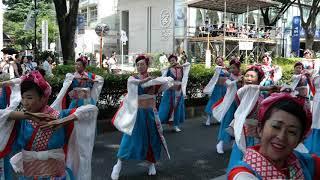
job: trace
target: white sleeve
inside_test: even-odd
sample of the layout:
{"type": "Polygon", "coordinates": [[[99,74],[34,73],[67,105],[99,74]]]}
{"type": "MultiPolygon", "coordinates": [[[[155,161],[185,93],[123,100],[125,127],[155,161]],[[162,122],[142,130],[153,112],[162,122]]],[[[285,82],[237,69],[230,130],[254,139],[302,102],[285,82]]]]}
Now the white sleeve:
{"type": "Polygon", "coordinates": [[[21,98],[20,84],[13,84],[12,89],[11,88],[12,93],[10,97],[10,106],[4,109],[0,109],[0,135],[1,139],[0,144],[0,151],[3,151],[7,144],[10,137],[10,135],[14,127],[15,120],[8,120],[8,118],[11,112],[15,110],[18,106],[20,104],[21,98]]]}
{"type": "Polygon", "coordinates": [[[104,78],[98,75],[96,75],[95,80],[96,81],[93,86],[91,92],[91,97],[95,100],[96,104],[99,99],[100,94],[104,83],[104,78]]]}
{"type": "Polygon", "coordinates": [[[55,101],[49,106],[56,110],[61,111],[62,109],[62,102],[64,97],[68,90],[68,89],[72,82],[74,78],[74,75],[70,73],[66,74],[66,77],[64,81],[63,86],[58,95],[57,94],[57,99],[56,97],[55,101]]]}
{"type": "Polygon", "coordinates": [[[74,114],[78,119],[78,120],[74,122],[74,128],[69,139],[68,145],[67,160],[67,165],[73,172],[76,180],[87,180],[91,179],[91,162],[94,143],[95,134],[97,117],[98,113],[98,108],[93,105],[84,105],[77,108],[74,114]]]}
{"type": "Polygon", "coordinates": [[[258,178],[252,174],[247,172],[240,172],[234,176],[233,180],[258,180],[258,178]]]}

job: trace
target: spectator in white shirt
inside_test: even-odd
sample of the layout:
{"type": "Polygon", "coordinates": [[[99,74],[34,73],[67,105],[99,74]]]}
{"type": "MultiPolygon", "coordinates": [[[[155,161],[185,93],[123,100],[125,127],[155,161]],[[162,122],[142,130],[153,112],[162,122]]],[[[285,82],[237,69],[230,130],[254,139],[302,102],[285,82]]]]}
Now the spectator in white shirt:
{"type": "Polygon", "coordinates": [[[43,63],[43,66],[42,64],[44,71],[45,69],[46,76],[52,76],[53,75],[52,72],[52,66],[51,68],[52,58],[49,56],[48,56],[43,63]]]}

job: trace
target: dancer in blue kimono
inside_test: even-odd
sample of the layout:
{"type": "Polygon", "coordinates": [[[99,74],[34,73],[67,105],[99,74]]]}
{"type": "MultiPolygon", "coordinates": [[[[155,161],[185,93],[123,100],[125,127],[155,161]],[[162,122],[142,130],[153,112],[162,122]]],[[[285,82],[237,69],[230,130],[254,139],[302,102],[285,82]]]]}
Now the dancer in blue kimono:
{"type": "MultiPolygon", "coordinates": [[[[237,104],[236,101],[230,102],[232,103],[228,105],[222,102],[220,102],[222,103],[217,105],[213,108],[212,113],[214,118],[218,120],[218,122],[221,122],[218,133],[218,142],[216,146],[217,151],[220,155],[224,153],[223,147],[225,143],[229,143],[231,142],[233,138],[231,136],[226,130],[227,129],[234,118],[234,114],[237,108],[237,104]],[[227,108],[227,111],[221,109],[225,109],[223,108],[227,108]],[[219,107],[219,106],[223,106],[224,107],[219,107]]],[[[236,95],[235,94],[238,88],[238,83],[241,79],[240,68],[241,64],[239,60],[235,58],[230,61],[229,66],[230,64],[229,71],[230,75],[229,80],[226,81],[227,87],[228,85],[226,96],[232,94],[236,95]],[[235,87],[230,87],[230,86],[234,86],[235,87]]]]}
{"type": "Polygon", "coordinates": [[[86,72],[87,60],[85,57],[81,57],[76,60],[75,68],[76,72],[72,74],[70,73],[66,74],[66,77],[64,81],[63,86],[58,95],[52,106],[59,110],[66,109],[70,109],[79,107],[83,105],[90,104],[96,105],[97,101],[99,100],[99,96],[104,83],[104,79],[100,76],[90,72],[86,72]]]}
{"type": "Polygon", "coordinates": [[[94,142],[94,131],[96,123],[91,119],[96,119],[98,110],[96,106],[92,105],[87,105],[77,109],[58,111],[47,105],[48,99],[51,93],[51,88],[38,71],[34,71],[24,76],[22,76],[19,83],[11,83],[12,91],[10,106],[0,111],[0,135],[3,139],[0,143],[0,171],[3,170],[4,179],[9,180],[13,179],[13,171],[19,174],[19,179],[26,180],[36,180],[40,179],[45,180],[78,179],[91,179],[91,160],[94,142]],[[25,111],[16,111],[17,106],[19,105],[20,100],[25,111]]]}
{"type": "Polygon", "coordinates": [[[147,161],[149,166],[148,175],[156,175],[155,162],[160,159],[161,150],[161,146],[164,147],[169,157],[167,146],[164,138],[161,124],[156,107],[156,95],[165,90],[173,86],[174,80],[170,77],[161,77],[154,79],[150,77],[148,72],[149,58],[143,55],[141,55],[136,58],[136,66],[139,74],[129,77],[127,85],[128,93],[121,104],[119,109],[113,118],[112,122],[116,128],[125,133],[122,138],[119,150],[117,155],[118,159],[117,163],[114,166],[111,175],[111,179],[118,179],[122,168],[122,161],[127,160],[138,160],[147,161]]]}
{"type": "Polygon", "coordinates": [[[227,89],[225,82],[229,77],[229,73],[225,67],[224,63],[224,59],[222,57],[218,56],[216,59],[216,63],[215,74],[204,89],[203,91],[204,93],[210,95],[209,100],[205,108],[205,112],[207,113],[207,119],[205,125],[210,126],[210,125],[214,120],[212,114],[212,109],[214,105],[220,101],[221,101],[225,94],[227,89]]]}
{"type": "Polygon", "coordinates": [[[244,86],[237,91],[235,99],[238,101],[238,107],[234,115],[234,120],[231,124],[229,129],[233,129],[233,135],[235,138],[236,143],[233,146],[232,152],[230,158],[228,168],[232,167],[236,162],[242,159],[243,155],[243,150],[247,147],[255,145],[259,143],[259,140],[257,132],[258,126],[257,114],[259,105],[263,99],[263,97],[260,91],[266,90],[269,91],[274,87],[269,87],[259,86],[260,83],[264,76],[264,72],[262,70],[259,66],[253,66],[246,70],[243,80],[244,86]]]}
{"type": "Polygon", "coordinates": [[[168,124],[174,127],[174,131],[179,132],[182,130],[178,126],[185,121],[185,103],[184,99],[186,95],[186,89],[188,77],[188,74],[190,70],[190,63],[186,63],[181,66],[177,61],[179,59],[174,55],[170,55],[168,59],[170,64],[170,67],[164,70],[162,76],[165,77],[172,77],[175,81],[173,87],[169,89],[164,92],[161,101],[159,109],[159,115],[160,119],[163,124],[168,124]]]}
{"type": "MultiPolygon", "coordinates": [[[[264,73],[264,78],[261,82],[260,85],[263,86],[271,86],[277,84],[277,83],[282,77],[282,71],[281,67],[273,65],[271,56],[267,53],[265,53],[262,58],[262,63],[261,67],[264,73]]],[[[265,98],[266,97],[269,95],[268,92],[262,92],[265,98]]]]}

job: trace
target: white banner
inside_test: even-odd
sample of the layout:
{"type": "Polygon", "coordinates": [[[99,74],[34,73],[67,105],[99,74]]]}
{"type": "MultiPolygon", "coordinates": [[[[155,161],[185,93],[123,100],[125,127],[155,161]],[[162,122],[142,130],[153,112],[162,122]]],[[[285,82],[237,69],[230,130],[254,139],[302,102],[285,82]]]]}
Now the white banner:
{"type": "Polygon", "coordinates": [[[245,42],[239,41],[239,50],[253,50],[253,42],[245,42]]]}
{"type": "Polygon", "coordinates": [[[48,22],[47,20],[43,20],[42,23],[42,51],[44,51],[48,50],[48,22]]]}

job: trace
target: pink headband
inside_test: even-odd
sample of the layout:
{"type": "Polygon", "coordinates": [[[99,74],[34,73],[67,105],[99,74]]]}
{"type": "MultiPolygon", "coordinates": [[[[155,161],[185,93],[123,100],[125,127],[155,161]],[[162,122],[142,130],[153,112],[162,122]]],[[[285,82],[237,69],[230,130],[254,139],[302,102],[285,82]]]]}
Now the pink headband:
{"type": "Polygon", "coordinates": [[[299,99],[295,97],[288,93],[273,93],[267,98],[262,101],[259,107],[258,118],[259,122],[262,124],[264,124],[265,119],[264,118],[265,115],[268,110],[276,103],[280,101],[286,101],[290,100],[293,101],[299,105],[301,105],[303,108],[307,118],[305,120],[306,127],[304,132],[303,133],[304,136],[306,136],[309,131],[311,127],[312,121],[312,115],[310,111],[306,108],[304,106],[303,102],[299,101],[299,99]]]}
{"type": "Polygon", "coordinates": [[[79,61],[83,63],[84,66],[87,66],[88,62],[87,58],[85,57],[80,57],[75,61],[78,62],[79,61]]]}
{"type": "Polygon", "coordinates": [[[33,71],[21,77],[21,80],[24,81],[31,81],[38,85],[39,86],[42,91],[43,89],[44,95],[45,97],[49,97],[51,94],[51,87],[48,82],[47,82],[39,71],[33,71]]]}

